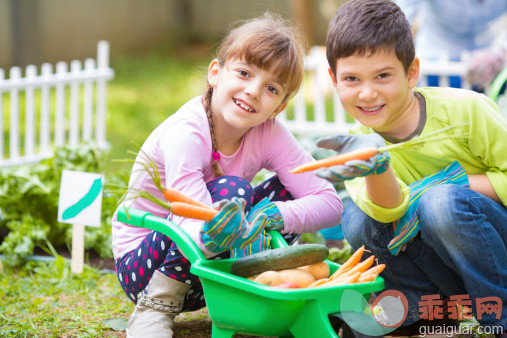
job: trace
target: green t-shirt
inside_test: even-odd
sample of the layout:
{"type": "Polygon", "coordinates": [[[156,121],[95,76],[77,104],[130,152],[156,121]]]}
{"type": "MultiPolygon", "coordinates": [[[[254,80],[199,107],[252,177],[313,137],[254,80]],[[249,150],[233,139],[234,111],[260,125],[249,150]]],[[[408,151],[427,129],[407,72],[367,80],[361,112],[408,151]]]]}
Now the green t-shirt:
{"type": "MultiPolygon", "coordinates": [[[[400,206],[390,209],[380,207],[372,203],[367,195],[363,177],[345,183],[347,188],[358,206],[370,216],[379,221],[386,223],[399,219],[405,212],[408,207],[409,193],[408,185],[440,170],[454,161],[458,161],[463,167],[467,174],[486,174],[499,198],[507,207],[507,123],[501,116],[498,106],[486,96],[472,91],[461,89],[434,87],[426,87],[413,90],[424,97],[426,106],[426,121],[420,135],[422,136],[440,129],[469,122],[469,126],[448,130],[445,134],[459,135],[464,133],[466,137],[454,138],[425,143],[406,148],[390,151],[391,165],[402,189],[404,200],[400,206]]],[[[362,126],[350,132],[355,133],[373,133],[373,129],[362,126]]]]}

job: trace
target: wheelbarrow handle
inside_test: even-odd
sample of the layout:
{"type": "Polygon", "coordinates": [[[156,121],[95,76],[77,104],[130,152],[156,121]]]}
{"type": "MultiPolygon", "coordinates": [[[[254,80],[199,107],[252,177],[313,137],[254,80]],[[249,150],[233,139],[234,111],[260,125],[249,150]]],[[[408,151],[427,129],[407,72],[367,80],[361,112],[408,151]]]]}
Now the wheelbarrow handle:
{"type": "MultiPolygon", "coordinates": [[[[203,253],[186,232],[174,223],[166,219],[154,216],[148,212],[132,208],[120,208],[117,213],[117,220],[124,223],[150,229],[162,233],[167,236],[177,245],[179,249],[191,263],[193,263],[198,260],[206,260],[206,259],[203,253]]],[[[280,233],[276,231],[268,231],[272,239],[272,247],[276,248],[288,246],[288,244],[280,233]]]]}
{"type": "Polygon", "coordinates": [[[118,221],[132,225],[146,228],[160,232],[167,236],[172,240],[191,263],[193,263],[199,260],[207,260],[202,252],[186,232],[178,226],[169,220],[154,216],[148,212],[131,208],[120,208],[117,213],[117,217],[118,221]]]}

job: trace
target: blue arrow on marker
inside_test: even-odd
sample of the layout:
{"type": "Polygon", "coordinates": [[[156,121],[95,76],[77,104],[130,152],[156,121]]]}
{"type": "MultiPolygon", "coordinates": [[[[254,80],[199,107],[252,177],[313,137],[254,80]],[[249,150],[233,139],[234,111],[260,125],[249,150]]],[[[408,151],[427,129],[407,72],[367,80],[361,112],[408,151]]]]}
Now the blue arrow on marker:
{"type": "Polygon", "coordinates": [[[91,205],[100,193],[102,189],[102,178],[98,178],[94,180],[92,185],[86,194],[78,201],[74,204],[65,209],[62,214],[62,220],[66,220],[74,217],[78,215],[82,211],[90,205],[91,205]]]}

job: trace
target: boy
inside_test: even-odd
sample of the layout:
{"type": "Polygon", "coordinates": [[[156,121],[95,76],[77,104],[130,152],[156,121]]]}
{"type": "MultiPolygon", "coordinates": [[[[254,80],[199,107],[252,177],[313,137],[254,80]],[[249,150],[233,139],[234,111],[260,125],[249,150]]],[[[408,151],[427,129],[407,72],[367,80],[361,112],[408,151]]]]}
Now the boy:
{"type": "MultiPolygon", "coordinates": [[[[507,326],[507,146],[507,125],[500,115],[496,104],[483,95],[468,90],[445,88],[415,88],[419,73],[419,61],[415,55],[410,25],[397,5],[387,0],[352,0],[341,6],[329,24],[326,46],[331,78],[345,110],[363,125],[351,133],[367,135],[340,135],[320,140],[318,146],[342,152],[368,147],[377,147],[404,141],[452,126],[438,136],[449,136],[436,142],[428,142],[378,155],[367,161],[351,161],[343,165],[318,170],[316,174],[332,182],[344,181],[354,201],[345,211],[342,226],[344,235],[355,250],[362,245],[388,266],[383,274],[386,288],[401,291],[408,300],[408,315],[396,334],[419,334],[419,326],[438,324],[420,318],[424,311],[421,297],[434,295],[453,300],[459,295],[465,299],[462,303],[470,306],[482,326],[501,326],[505,333],[507,326]],[[486,297],[495,297],[490,303],[489,314],[480,305],[486,297]]],[[[444,312],[453,310],[444,303],[440,307],[444,312]]],[[[441,324],[457,324],[447,318],[441,324]]]]}

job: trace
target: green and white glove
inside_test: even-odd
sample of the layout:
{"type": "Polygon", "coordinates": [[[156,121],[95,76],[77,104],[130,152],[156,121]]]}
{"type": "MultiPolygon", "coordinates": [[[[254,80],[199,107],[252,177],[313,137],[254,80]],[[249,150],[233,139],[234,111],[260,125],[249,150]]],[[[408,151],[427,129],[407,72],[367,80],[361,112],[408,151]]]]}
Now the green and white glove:
{"type": "MultiPolygon", "coordinates": [[[[347,162],[343,165],[339,165],[326,168],[322,168],[315,171],[316,175],[333,183],[337,183],[353,179],[357,177],[363,177],[369,175],[377,175],[386,171],[388,167],[390,158],[388,152],[383,152],[374,156],[367,160],[352,160],[347,162]]],[[[339,134],[335,136],[332,136],[321,139],[317,142],[317,146],[322,148],[335,150],[338,154],[371,147],[376,148],[385,147],[385,140],[379,134],[339,134]]]]}
{"type": "Polygon", "coordinates": [[[217,253],[233,249],[243,249],[250,243],[256,240],[264,229],[266,222],[266,215],[260,214],[248,221],[244,214],[244,209],[246,202],[244,199],[233,198],[231,201],[225,204],[217,215],[208,223],[203,223],[201,230],[201,235],[203,243],[206,249],[212,252],[217,253]]]}

